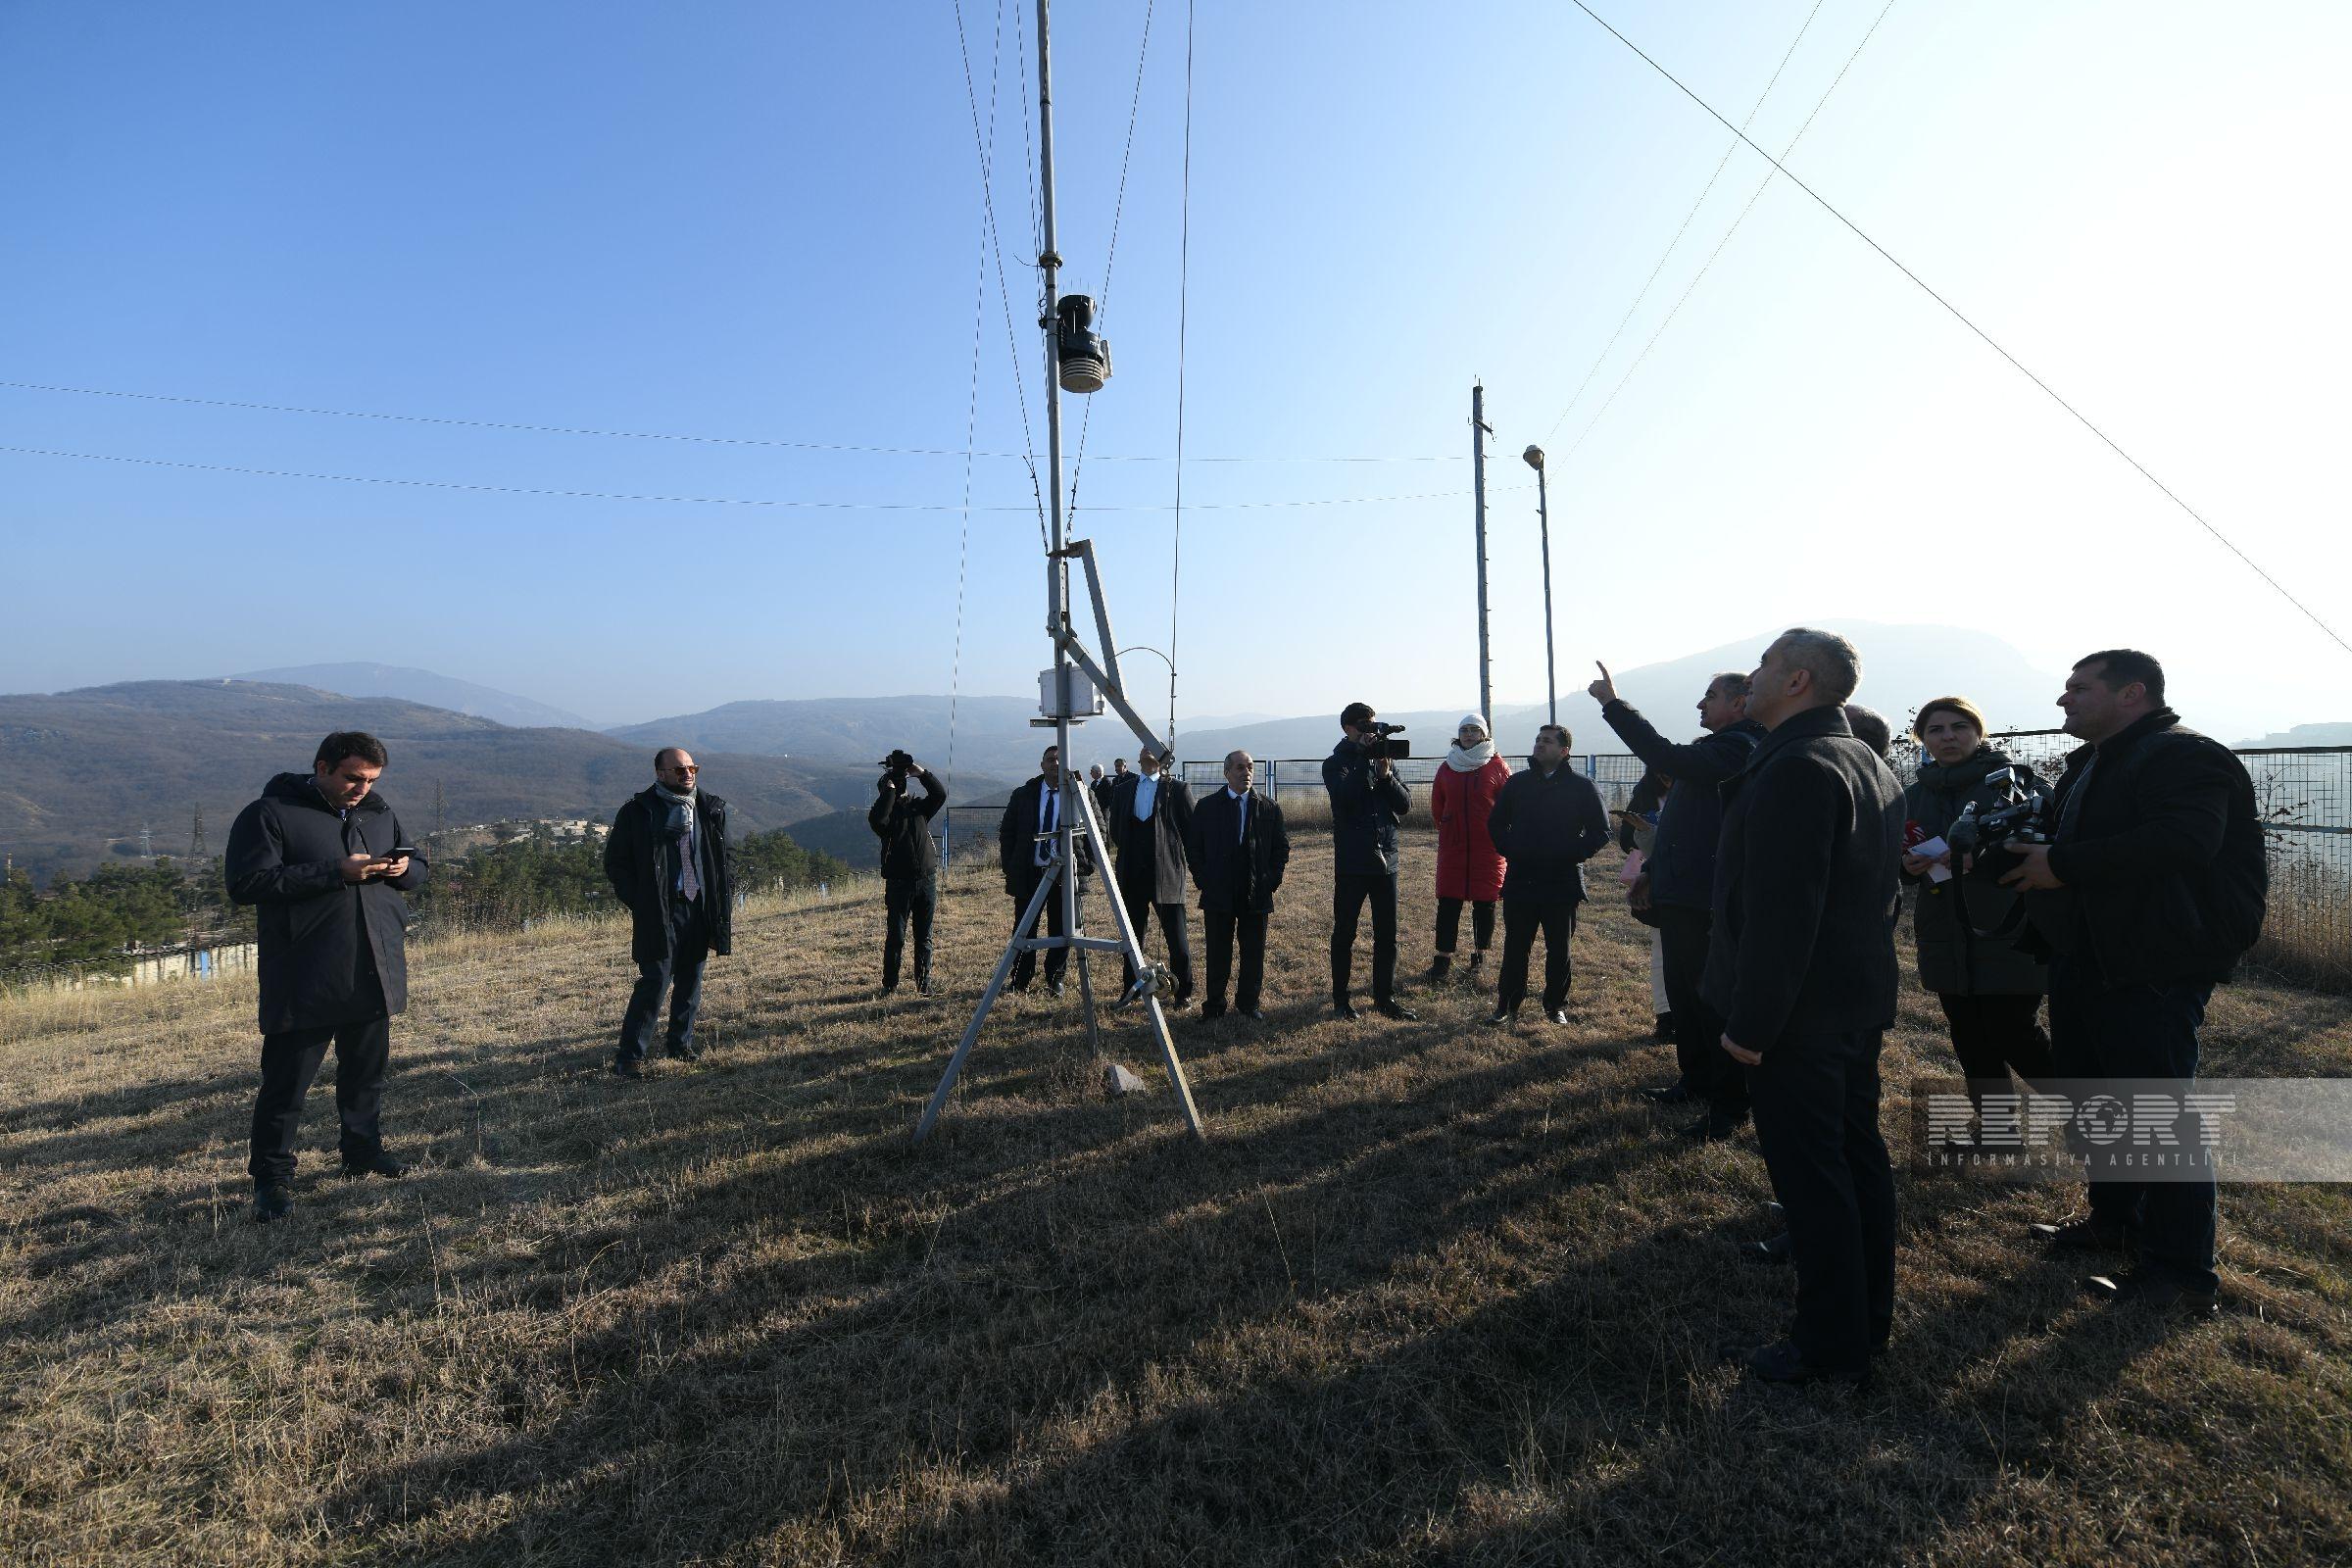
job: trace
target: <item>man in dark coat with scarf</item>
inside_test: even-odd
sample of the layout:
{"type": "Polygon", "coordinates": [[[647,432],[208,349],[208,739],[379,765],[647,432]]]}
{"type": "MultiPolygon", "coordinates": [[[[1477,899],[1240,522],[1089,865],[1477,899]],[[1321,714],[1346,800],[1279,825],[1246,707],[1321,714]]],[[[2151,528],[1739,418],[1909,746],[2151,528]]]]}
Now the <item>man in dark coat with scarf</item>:
{"type": "Polygon", "coordinates": [[[1254,1022],[1264,1022],[1260,1004],[1266,932],[1274,899],[1286,873],[1290,845],[1280,808],[1268,795],[1253,788],[1254,760],[1246,751],[1234,751],[1224,760],[1225,785],[1198,804],[1191,816],[1188,848],[1203,918],[1207,995],[1200,1016],[1210,1020],[1226,1013],[1227,983],[1238,937],[1241,966],[1233,998],[1234,1011],[1254,1022]]]}
{"type": "Polygon", "coordinates": [[[1507,862],[1500,893],[1505,933],[1495,1011],[1487,1021],[1495,1026],[1510,1024],[1525,997],[1532,946],[1540,929],[1546,945],[1546,966],[1542,1002],[1548,1022],[1568,1023],[1565,1006],[1571,979],[1570,953],[1578,906],[1587,896],[1582,864],[1609,841],[1607,817],[1595,784],[1565,765],[1570,733],[1558,724],[1540,727],[1527,769],[1509,776],[1495,800],[1485,824],[1494,848],[1507,862]]]}
{"type": "Polygon", "coordinates": [[[223,875],[232,901],[256,906],[263,1077],[250,1131],[249,1172],[256,1186],[255,1219],[270,1222],[290,1212],[295,1141],[305,1098],[331,1041],[336,1051],[341,1160],[346,1175],[400,1177],[408,1168],[381,1148],[379,1095],[388,1057],[389,1018],[405,1009],[406,893],[425,883],[427,867],[388,805],[371,791],[388,761],[382,742],[357,731],[331,733],[319,744],[311,774],[281,773],[236,818],[227,841],[223,875]]]}
{"type": "Polygon", "coordinates": [[[1333,918],[1330,956],[1333,1009],[1344,1020],[1360,1017],[1350,999],[1352,949],[1364,904],[1371,904],[1373,930],[1373,1001],[1375,1010],[1393,1019],[1409,1020],[1417,1016],[1396,1000],[1394,990],[1397,944],[1398,821],[1410,810],[1411,792],[1396,775],[1370,705],[1353,702],[1340,714],[1344,737],[1321,767],[1330,805],[1334,851],[1333,918]]]}
{"type": "Polygon", "coordinates": [[[1746,710],[1769,731],[1746,768],[1725,790],[1704,1001],[1724,1022],[1719,1049],[1746,1068],[1758,1142],[1786,1217],[1797,1287],[1792,1335],[1746,1353],[1748,1371],[1765,1381],[1860,1381],[1892,1329],[1896,1203],[1889,1156],[1879,1126],[1881,1046],[1895,1013],[1898,978],[1893,936],[1903,826],[1901,792],[1886,765],[1852,733],[1842,708],[1861,676],[1853,646],[1835,633],[1795,627],[1774,641],[1751,679],[1746,710]]]}
{"type": "Polygon", "coordinates": [[[1700,983],[1708,962],[1716,852],[1722,817],[1720,786],[1746,766],[1764,731],[1747,713],[1748,677],[1740,671],[1715,674],[1696,706],[1703,736],[1688,744],[1670,743],[1636,710],[1619,698],[1605,664],[1589,688],[1612,730],[1647,767],[1676,781],[1664,802],[1641,885],[1651,920],[1658,931],[1668,1013],[1673,1017],[1679,1073],[1677,1082],[1642,1091],[1657,1104],[1703,1103],[1706,1112],[1687,1130],[1700,1140],[1731,1137],[1748,1118],[1745,1079],[1717,1048],[1723,1022],[1706,1005],[1700,983]]]}
{"type": "MultiPolygon", "coordinates": [[[[1118,891],[1139,946],[1145,937],[1149,916],[1156,910],[1176,986],[1171,1008],[1182,1011],[1190,1006],[1195,985],[1185,902],[1187,891],[1187,839],[1195,807],[1189,786],[1167,769],[1173,754],[1147,746],[1138,756],[1139,772],[1124,775],[1115,786],[1102,828],[1115,854],[1118,891]]],[[[1133,988],[1137,977],[1131,960],[1123,959],[1123,988],[1133,988]]]]}
{"type": "Polygon", "coordinates": [[[886,922],[882,992],[887,997],[897,989],[908,923],[913,927],[915,986],[918,996],[931,997],[932,930],[937,905],[937,848],[931,836],[930,822],[947,804],[948,794],[938,777],[901,749],[890,753],[867,822],[879,841],[879,864],[884,882],[886,922]],[[906,786],[910,776],[922,782],[924,796],[918,801],[909,797],[906,786]]]}
{"type": "MultiPolygon", "coordinates": [[[[2051,844],[2012,846],[2023,861],[2001,880],[2026,891],[2034,942],[2053,955],[2048,1001],[2054,1063],[2060,1078],[2160,1080],[2177,1100],[2193,1091],[2206,1002],[2259,936],[2268,891],[2267,848],[2254,787],[2231,750],[2183,726],[2165,703],[2164,673],[2156,659],[2135,650],[2092,653],[2074,666],[2060,700],[2067,731],[2082,739],[2053,793],[2051,844]]],[[[2040,1230],[2058,1254],[2137,1251],[2137,1266],[2127,1274],[2092,1276],[2086,1283],[2102,1298],[2198,1317],[2217,1311],[2215,1177],[2193,1110],[2164,1129],[2194,1162],[2170,1180],[2137,1181],[2090,1156],[2088,1217],[2040,1230]]]]}
{"type": "Polygon", "coordinates": [[[621,1027],[612,1071],[622,1078],[642,1078],[665,990],[670,996],[665,1054],[688,1061],[700,1055],[694,1037],[708,956],[730,954],[733,894],[725,801],[699,789],[699,765],[683,748],[664,748],[655,756],[656,784],[627,801],[618,810],[605,848],[605,869],[618,899],[632,913],[632,956],[640,970],[621,1027]]]}

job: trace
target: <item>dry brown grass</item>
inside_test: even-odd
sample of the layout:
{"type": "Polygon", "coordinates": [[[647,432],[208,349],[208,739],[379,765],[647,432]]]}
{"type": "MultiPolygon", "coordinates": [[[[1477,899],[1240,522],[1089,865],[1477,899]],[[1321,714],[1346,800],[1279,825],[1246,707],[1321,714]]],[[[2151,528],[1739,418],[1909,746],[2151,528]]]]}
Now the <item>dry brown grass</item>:
{"type": "MultiPolygon", "coordinates": [[[[1005,911],[992,877],[959,872],[942,915],[947,1000],[883,1006],[873,995],[880,907],[872,886],[750,912],[735,958],[712,966],[710,1056],[628,1086],[602,1072],[628,976],[618,932],[591,924],[448,941],[415,954],[416,1006],[397,1027],[387,1126],[422,1168],[401,1184],[331,1181],[332,1097],[314,1096],[294,1221],[266,1231],[245,1223],[242,1134],[255,1079],[250,979],[7,1003],[0,1045],[0,1559],[13,1564],[456,1562],[1522,1562],[1637,1557],[1697,1561],[2306,1562],[2352,1559],[2352,1325],[2340,1190],[2229,1188],[2224,1195],[2225,1319],[2171,1334],[2104,1318],[2019,1240],[2069,1194],[1906,1182],[1897,1341],[1878,1382],[1858,1397],[1750,1387],[1712,1348],[1788,1311],[1788,1278],[1734,1262],[1734,1243],[1764,1233],[1762,1168],[1750,1145],[1690,1149],[1628,1096],[1665,1068],[1648,1033],[1645,938],[1606,898],[1579,936],[1573,1028],[1478,1029],[1479,996],[1422,996],[1419,1025],[1339,1024],[1324,1016],[1325,852],[1307,840],[1276,928],[1267,1027],[1179,1025],[1212,1142],[1186,1137],[1166,1096],[1105,1100],[1070,1004],[1015,999],[990,1031],[937,1138],[917,1152],[906,1135],[1000,942],[1005,911]]],[[[2213,1071],[2340,1071],[2352,1033],[2340,999],[2240,988],[2214,1006],[2213,1071]]],[[[1948,1063],[1938,1017],[1915,995],[1886,1060],[1890,1084],[1948,1063]]],[[[1429,845],[1409,848],[1406,964],[1425,957],[1429,845]]],[[[1139,1031],[1121,1020],[1112,1050],[1150,1072],[1139,1031]]]]}

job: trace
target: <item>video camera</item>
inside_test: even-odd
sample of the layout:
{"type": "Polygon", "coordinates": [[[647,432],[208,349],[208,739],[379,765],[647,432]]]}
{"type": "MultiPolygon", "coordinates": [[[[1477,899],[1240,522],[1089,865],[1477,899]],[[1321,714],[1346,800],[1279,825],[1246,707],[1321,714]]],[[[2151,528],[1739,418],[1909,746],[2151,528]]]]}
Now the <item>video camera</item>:
{"type": "MultiPolygon", "coordinates": [[[[2040,799],[2013,764],[1988,771],[1984,782],[1996,802],[1989,810],[1980,812],[1978,802],[1971,801],[1944,833],[1956,860],[1973,854],[1982,861],[2013,840],[2041,845],[2051,842],[2040,816],[2040,799]]],[[[2010,866],[2002,865],[1995,869],[2005,871],[2010,866]]]]}
{"type": "Polygon", "coordinates": [[[891,786],[903,791],[906,778],[914,766],[914,760],[905,749],[894,749],[876,764],[885,770],[885,781],[891,786]]]}
{"type": "Polygon", "coordinates": [[[1405,733],[1406,725],[1371,719],[1360,726],[1375,738],[1373,743],[1365,748],[1369,756],[1393,760],[1410,757],[1410,743],[1393,738],[1405,733]]]}

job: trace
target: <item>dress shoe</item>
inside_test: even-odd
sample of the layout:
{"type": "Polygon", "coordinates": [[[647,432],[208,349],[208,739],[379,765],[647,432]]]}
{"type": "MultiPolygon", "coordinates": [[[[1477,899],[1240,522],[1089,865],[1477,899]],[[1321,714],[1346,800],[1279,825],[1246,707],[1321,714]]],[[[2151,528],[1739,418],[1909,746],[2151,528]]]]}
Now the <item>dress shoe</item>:
{"type": "Polygon", "coordinates": [[[1546,1014],[1546,1021],[1555,1025],[1567,1025],[1570,1021],[1569,1015],[1564,1007],[1549,1010],[1546,1014]]]}
{"type": "Polygon", "coordinates": [[[2037,1223],[2030,1227],[2032,1233],[2043,1243],[2046,1250],[2055,1254],[2101,1252],[2129,1253],[2137,1250],[2137,1234],[2131,1226],[2087,1217],[2056,1225],[2037,1223]]]}
{"type": "Polygon", "coordinates": [[[267,1224],[287,1217],[293,1205],[292,1195],[287,1187],[280,1185],[267,1185],[256,1189],[253,1209],[255,1223],[267,1224]]]}
{"type": "Polygon", "coordinates": [[[1047,993],[1050,998],[1057,1000],[1063,997],[1064,987],[1062,982],[1055,981],[1048,984],[1047,993]]]}
{"type": "Polygon", "coordinates": [[[1213,1002],[1202,1004],[1199,1014],[1202,1021],[1210,1021],[1224,1016],[1228,1010],[1224,1003],[1213,1002]]]}
{"type": "Polygon", "coordinates": [[[1711,1111],[1684,1129],[1683,1136],[1693,1142],[1706,1143],[1725,1141],[1734,1137],[1746,1122],[1746,1115],[1733,1116],[1711,1111]]]}
{"type": "Polygon", "coordinates": [[[927,999],[932,999],[935,995],[933,983],[928,976],[918,978],[915,984],[915,993],[918,998],[927,999]]]}
{"type": "Polygon", "coordinates": [[[1416,1021],[1418,1016],[1414,1010],[1404,1007],[1393,999],[1378,1001],[1374,1004],[1375,1010],[1387,1018],[1398,1021],[1416,1021]]]}
{"type": "Polygon", "coordinates": [[[1333,1008],[1334,1016],[1342,1020],[1352,1021],[1360,1019],[1361,1013],[1351,1003],[1345,1001],[1334,1002],[1333,1008]]]}
{"type": "Polygon", "coordinates": [[[1652,1039],[1656,1041],[1670,1043],[1675,1040],[1673,1017],[1672,1013],[1659,1013],[1655,1017],[1652,1039]]]}
{"type": "Polygon", "coordinates": [[[1254,1023],[1263,1024],[1266,1020],[1265,1014],[1260,1008],[1252,1006],[1239,1010],[1239,1016],[1254,1023]]]}
{"type": "Polygon", "coordinates": [[[1749,1262],[1771,1266],[1787,1266],[1791,1262],[1788,1235],[1784,1232],[1760,1241],[1741,1244],[1740,1250],[1741,1259],[1749,1262]]]}
{"type": "Polygon", "coordinates": [[[628,1080],[641,1080],[646,1076],[641,1062],[633,1058],[617,1058],[612,1064],[611,1070],[613,1075],[628,1080]]]}
{"type": "Polygon", "coordinates": [[[2218,1294],[2197,1289],[2137,1269],[2121,1276],[2092,1276],[2082,1282],[2088,1294],[2119,1308],[2135,1308],[2194,1318],[2210,1318],[2218,1315],[2218,1294]]]}
{"type": "Polygon", "coordinates": [[[1193,1004],[1189,997],[1179,996],[1164,1004],[1165,1010],[1178,1013],[1188,1012],[1192,1009],[1193,1004]]]}
{"type": "Polygon", "coordinates": [[[1643,1087],[1637,1092],[1644,1099],[1658,1105],[1679,1105],[1687,1102],[1692,1098],[1686,1086],[1678,1082],[1670,1085],[1643,1087]]]}
{"type": "Polygon", "coordinates": [[[1486,1025],[1492,1027],[1506,1027],[1515,1023],[1516,1009],[1507,1007],[1497,1007],[1495,1011],[1484,1020],[1486,1025]]]}
{"type": "Polygon", "coordinates": [[[347,1177],[361,1177],[372,1175],[388,1179],[399,1179],[409,1173],[410,1165],[380,1151],[369,1157],[357,1160],[346,1158],[341,1165],[342,1173],[347,1177]]]}
{"type": "Polygon", "coordinates": [[[699,1060],[703,1054],[701,1047],[690,1045],[671,1044],[665,1047],[664,1054],[671,1059],[690,1062],[699,1060]]]}
{"type": "Polygon", "coordinates": [[[1857,1388],[1867,1379],[1868,1361],[1857,1367],[1824,1367],[1808,1362],[1793,1342],[1782,1341],[1753,1350],[1745,1356],[1744,1363],[1749,1374],[1762,1382],[1791,1385],[1824,1382],[1857,1388]]]}

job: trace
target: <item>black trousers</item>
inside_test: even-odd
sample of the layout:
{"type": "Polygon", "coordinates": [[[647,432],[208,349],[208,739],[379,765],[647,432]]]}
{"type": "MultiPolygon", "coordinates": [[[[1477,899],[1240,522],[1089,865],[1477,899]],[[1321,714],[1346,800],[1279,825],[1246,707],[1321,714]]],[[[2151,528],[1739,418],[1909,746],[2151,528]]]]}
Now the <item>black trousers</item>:
{"type": "Polygon", "coordinates": [[[1572,901],[1506,897],[1502,902],[1504,940],[1498,978],[1497,1004],[1499,1011],[1514,1011],[1525,999],[1533,945],[1540,930],[1545,945],[1545,969],[1542,1004],[1546,1013],[1564,1008],[1571,982],[1570,952],[1578,906],[1572,901]]]}
{"type": "Polygon", "coordinates": [[[1796,1279],[1795,1344],[1807,1362],[1826,1368],[1859,1369],[1871,1348],[1885,1345],[1892,1322],[1896,1200],[1889,1155],[1879,1127],[1881,1032],[1788,1034],[1765,1047],[1763,1063],[1746,1070],[1758,1141],[1786,1219],[1796,1279]]]}
{"type": "Polygon", "coordinates": [[[249,1171],[257,1186],[287,1185],[294,1174],[296,1139],[305,1100],[331,1041],[337,1055],[336,1101],[340,1121],[340,1152],[346,1162],[369,1160],[380,1151],[379,1097],[388,1059],[389,1017],[381,1016],[330,1026],[279,1032],[263,1036],[261,1084],[250,1131],[249,1171]]]}
{"type": "Polygon", "coordinates": [[[639,961],[639,976],[624,1013],[615,1059],[642,1061],[649,1055],[665,990],[669,997],[669,1017],[666,1038],[668,1050],[680,1052],[690,1050],[700,1007],[710,933],[699,897],[695,901],[673,900],[670,911],[670,945],[665,958],[639,961]]]}
{"type": "Polygon", "coordinates": [[[1973,1094],[2009,1092],[2011,1070],[2032,1085],[2055,1076],[2050,1041],[2037,1022],[2040,995],[1967,995],[1938,993],[1938,1000],[1949,1025],[1955,1053],[1963,1077],[1970,1081],[1973,1094]]]}
{"type": "Polygon", "coordinates": [[[1395,873],[1339,873],[1334,878],[1333,906],[1334,926],[1330,950],[1333,1002],[1342,1004],[1349,1000],[1353,947],[1364,903],[1370,901],[1373,926],[1373,995],[1375,1002],[1393,1001],[1396,949],[1397,884],[1395,873]]]}
{"type": "MultiPolygon", "coordinates": [[[[2211,984],[2104,986],[2093,961],[2063,956],[2053,964],[2049,997],[2054,1064],[2065,1078],[2154,1078],[2180,1080],[2183,1087],[2196,1075],[2199,1033],[2211,984]]],[[[2201,1118],[2191,1113],[2175,1122],[2174,1134],[2189,1162],[2181,1169],[2187,1180],[2132,1181],[2102,1175],[2094,1152],[2089,1175],[2089,1202],[2093,1217],[2137,1231],[2141,1265],[2179,1284],[2209,1292],[2219,1289],[2214,1264],[2217,1200],[2212,1165],[2200,1147],[2201,1118]]]]}
{"type": "Polygon", "coordinates": [[[1701,999],[1700,984],[1710,948],[1711,918],[1709,910],[1682,906],[1657,905],[1653,910],[1658,919],[1668,1008],[1673,1020],[1679,1069],[1685,1091],[1707,1102],[1717,1119],[1741,1117],[1749,1108],[1749,1084],[1743,1069],[1720,1048],[1725,1021],[1701,999]]]}
{"type": "Polygon", "coordinates": [[[914,977],[918,986],[929,983],[933,953],[932,929],[937,906],[937,883],[934,877],[887,878],[885,886],[886,932],[883,956],[883,985],[887,989],[898,985],[908,924],[912,924],[914,977]]]}
{"type": "Polygon", "coordinates": [[[1202,910],[1206,953],[1206,1010],[1213,1012],[1223,1009],[1237,936],[1240,949],[1240,969],[1233,1000],[1234,1009],[1246,1012],[1259,1006],[1268,917],[1267,911],[1249,909],[1231,911],[1206,908],[1202,910]]]}
{"type": "MultiPolygon", "coordinates": [[[[1187,1001],[1194,995],[1194,974],[1187,910],[1184,903],[1154,903],[1151,897],[1153,887],[1147,885],[1132,890],[1120,889],[1122,901],[1139,944],[1145,940],[1152,913],[1155,910],[1167,949],[1169,965],[1177,984],[1176,1001],[1187,1001]]],[[[1133,985],[1137,977],[1132,962],[1122,957],[1122,990],[1133,985]]]]}
{"type": "MultiPolygon", "coordinates": [[[[1047,935],[1060,936],[1066,934],[1062,911],[1062,888],[1057,884],[1048,897],[1045,909],[1035,928],[1027,931],[1018,930],[1017,925],[1045,868],[1029,867],[1021,878],[1011,899],[1017,936],[1031,936],[1041,927],[1047,935]]],[[[1017,954],[1009,981],[1012,990],[1024,990],[1034,981],[1037,968],[1037,954],[1032,950],[1017,954]]],[[[1060,985],[1066,970],[1069,949],[1060,948],[1050,951],[1046,956],[1045,971],[1048,985],[1060,985]]]]}
{"type": "Polygon", "coordinates": [[[1456,951],[1461,913],[1465,901],[1471,905],[1474,950],[1483,953],[1492,946],[1494,928],[1496,904],[1493,901],[1467,901],[1463,899],[1441,897],[1438,902],[1436,924],[1435,951],[1441,955],[1450,955],[1456,951]]]}

